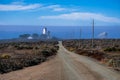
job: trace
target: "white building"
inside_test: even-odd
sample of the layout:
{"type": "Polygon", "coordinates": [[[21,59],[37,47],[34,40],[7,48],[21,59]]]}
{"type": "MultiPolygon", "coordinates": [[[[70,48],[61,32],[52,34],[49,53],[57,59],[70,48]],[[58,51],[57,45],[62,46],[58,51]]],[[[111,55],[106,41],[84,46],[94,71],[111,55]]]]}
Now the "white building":
{"type": "Polygon", "coordinates": [[[30,36],[26,39],[32,39],[34,38],[30,36]]]}

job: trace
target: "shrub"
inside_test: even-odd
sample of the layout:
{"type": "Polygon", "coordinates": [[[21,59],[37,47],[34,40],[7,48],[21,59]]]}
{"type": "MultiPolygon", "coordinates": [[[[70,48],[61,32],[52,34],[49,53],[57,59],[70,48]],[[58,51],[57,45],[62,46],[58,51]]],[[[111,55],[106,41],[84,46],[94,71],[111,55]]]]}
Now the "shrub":
{"type": "Polygon", "coordinates": [[[57,52],[57,50],[53,48],[51,49],[50,49],[53,54],[56,54],[57,52]]]}
{"type": "MultiPolygon", "coordinates": [[[[49,44],[46,48],[45,46],[43,51],[39,51],[41,50],[43,49],[41,49],[39,50],[39,47],[35,47],[36,43],[25,43],[9,44],[9,45],[13,45],[14,47],[14,49],[21,50],[22,50],[26,49],[27,51],[31,49],[36,48],[34,49],[35,51],[35,55],[34,52],[32,54],[32,50],[29,55],[29,51],[28,54],[24,53],[16,53],[16,52],[11,55],[9,54],[1,54],[0,57],[0,73],[6,73],[12,71],[18,70],[23,68],[26,67],[36,65],[40,63],[45,61],[49,56],[55,55],[57,51],[59,48],[58,46],[54,46],[57,44],[55,42],[51,43],[52,42],[47,43],[49,44]]],[[[40,42],[38,42],[37,45],[42,43],[40,42]]],[[[42,42],[43,43],[42,45],[46,44],[42,42]]],[[[8,46],[8,44],[6,45],[8,46]]]]}
{"type": "Polygon", "coordinates": [[[2,59],[8,59],[12,57],[8,54],[2,54],[0,57],[2,59]]]}
{"type": "Polygon", "coordinates": [[[70,51],[74,51],[74,48],[70,47],[69,49],[70,51]]]}
{"type": "Polygon", "coordinates": [[[51,56],[50,55],[50,53],[46,50],[44,50],[40,53],[45,57],[51,56]]]}
{"type": "Polygon", "coordinates": [[[108,52],[114,51],[118,51],[120,50],[115,47],[108,48],[110,47],[107,48],[103,50],[105,51],[109,51],[108,52]]]}
{"type": "Polygon", "coordinates": [[[53,46],[58,50],[59,50],[59,46],[53,46]]]}

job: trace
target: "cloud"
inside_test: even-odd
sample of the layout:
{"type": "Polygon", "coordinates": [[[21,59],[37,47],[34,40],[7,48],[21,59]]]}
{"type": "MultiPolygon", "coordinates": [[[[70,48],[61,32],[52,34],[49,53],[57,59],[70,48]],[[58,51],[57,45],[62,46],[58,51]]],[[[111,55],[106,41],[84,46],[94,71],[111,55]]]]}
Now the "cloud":
{"type": "Polygon", "coordinates": [[[52,11],[62,11],[69,10],[67,8],[63,8],[59,5],[53,5],[52,9],[54,10],[52,11]]]}
{"type": "Polygon", "coordinates": [[[61,7],[57,8],[54,8],[53,11],[64,11],[68,9],[63,8],[59,8],[61,7]]]}
{"type": "Polygon", "coordinates": [[[49,6],[44,6],[43,9],[50,9],[54,11],[68,11],[68,9],[66,8],[64,8],[59,5],[47,5],[49,6]]]}
{"type": "Polygon", "coordinates": [[[60,5],[49,5],[43,8],[49,9],[52,9],[60,7],[60,5]]]}
{"type": "Polygon", "coordinates": [[[99,34],[98,37],[102,38],[106,38],[108,34],[107,32],[103,32],[99,34]]]}
{"type": "Polygon", "coordinates": [[[58,12],[63,11],[71,11],[69,9],[61,7],[61,5],[51,5],[37,4],[33,4],[25,5],[25,3],[21,2],[12,2],[11,4],[3,5],[5,4],[0,4],[0,11],[15,11],[28,10],[38,9],[39,10],[50,10],[58,12]]]}
{"type": "Polygon", "coordinates": [[[41,7],[41,5],[40,4],[36,4],[24,5],[14,4],[10,4],[6,5],[0,4],[0,11],[15,11],[24,10],[28,10],[35,9],[41,7]]]}
{"type": "Polygon", "coordinates": [[[63,14],[52,16],[42,16],[39,18],[44,19],[56,19],[69,20],[89,20],[94,19],[99,21],[108,22],[120,23],[120,19],[118,18],[105,16],[101,14],[92,13],[84,12],[75,12],[67,14],[63,14]]]}

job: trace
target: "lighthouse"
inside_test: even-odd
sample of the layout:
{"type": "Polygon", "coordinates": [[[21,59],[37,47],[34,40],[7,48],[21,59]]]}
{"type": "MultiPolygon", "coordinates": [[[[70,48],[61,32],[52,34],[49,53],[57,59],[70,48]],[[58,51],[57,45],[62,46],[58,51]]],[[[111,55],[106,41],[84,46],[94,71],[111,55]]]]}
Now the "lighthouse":
{"type": "Polygon", "coordinates": [[[42,33],[43,35],[47,35],[47,28],[45,28],[47,27],[43,28],[42,33]]]}
{"type": "Polygon", "coordinates": [[[44,39],[50,39],[51,38],[50,34],[50,30],[49,32],[45,26],[42,30],[41,38],[44,39]]]}

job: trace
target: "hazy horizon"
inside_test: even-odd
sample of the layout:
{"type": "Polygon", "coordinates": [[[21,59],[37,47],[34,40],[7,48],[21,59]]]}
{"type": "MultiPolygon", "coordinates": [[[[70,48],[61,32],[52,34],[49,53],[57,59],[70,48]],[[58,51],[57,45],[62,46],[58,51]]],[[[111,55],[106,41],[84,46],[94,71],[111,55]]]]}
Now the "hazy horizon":
{"type": "MultiPolygon", "coordinates": [[[[51,35],[59,38],[67,39],[74,38],[79,39],[80,37],[80,29],[82,30],[82,35],[81,37],[84,38],[91,38],[92,36],[92,26],[26,26],[24,24],[24,27],[19,25],[14,26],[10,25],[5,26],[4,24],[4,26],[0,26],[0,39],[5,39],[16,38],[20,37],[18,36],[22,34],[28,34],[26,33],[31,34],[36,33],[40,35],[41,33],[42,35],[42,29],[45,27],[50,31],[51,31],[51,35]]],[[[119,26],[115,26],[118,28],[114,28],[114,26],[95,26],[95,38],[100,38],[105,35],[105,33],[109,34],[107,36],[107,38],[120,38],[120,30],[119,32],[120,28],[119,26]]]]}

